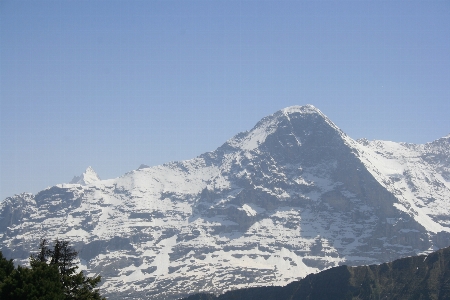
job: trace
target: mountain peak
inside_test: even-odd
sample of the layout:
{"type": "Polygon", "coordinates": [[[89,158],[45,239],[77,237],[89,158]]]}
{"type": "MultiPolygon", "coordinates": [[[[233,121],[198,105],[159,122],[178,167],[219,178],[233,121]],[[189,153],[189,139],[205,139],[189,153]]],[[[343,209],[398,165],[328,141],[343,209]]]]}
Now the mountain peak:
{"type": "Polygon", "coordinates": [[[228,141],[227,145],[245,150],[254,150],[264,144],[271,135],[277,135],[275,144],[280,143],[286,146],[294,144],[301,145],[302,141],[311,140],[310,136],[327,135],[325,140],[329,140],[338,133],[341,137],[344,133],[317,108],[312,105],[308,104],[303,106],[291,106],[280,110],[271,115],[264,118],[256,124],[254,128],[247,132],[240,133],[228,141]]]}
{"type": "Polygon", "coordinates": [[[264,118],[250,130],[236,135],[216,150],[185,161],[178,161],[129,172],[120,177],[101,181],[91,166],[69,184],[50,187],[37,193],[16,195],[0,203],[0,250],[8,257],[16,257],[19,264],[27,263],[27,253],[38,244],[41,237],[68,239],[75,245],[86,272],[94,274],[100,270],[105,279],[102,287],[109,299],[179,299],[187,294],[202,291],[217,294],[244,286],[280,285],[337,265],[367,265],[450,246],[450,209],[448,202],[450,191],[450,140],[443,139],[425,145],[405,144],[381,141],[357,143],[341,131],[313,105],[287,107],[264,118]]]}
{"type": "Polygon", "coordinates": [[[288,114],[294,113],[311,114],[317,113],[322,114],[321,111],[314,106],[310,104],[306,104],[308,105],[301,106],[297,105],[288,107],[281,110],[283,113],[288,114]]]}
{"type": "Polygon", "coordinates": [[[89,166],[85,171],[84,173],[79,176],[74,176],[70,183],[73,184],[75,184],[88,185],[92,183],[100,180],[99,176],[97,174],[91,166],[89,166]]]}

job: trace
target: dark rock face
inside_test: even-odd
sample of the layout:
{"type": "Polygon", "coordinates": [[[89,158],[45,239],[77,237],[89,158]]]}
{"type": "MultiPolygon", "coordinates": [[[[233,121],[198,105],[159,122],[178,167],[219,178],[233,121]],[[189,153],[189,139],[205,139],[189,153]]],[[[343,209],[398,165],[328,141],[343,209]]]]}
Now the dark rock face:
{"type": "Polygon", "coordinates": [[[82,268],[88,273],[101,274],[104,281],[103,288],[110,299],[128,298],[173,299],[200,291],[218,293],[242,287],[272,284],[282,285],[333,266],[380,263],[450,245],[450,184],[445,178],[449,165],[448,137],[425,145],[416,145],[377,141],[355,141],[348,137],[318,110],[311,106],[287,108],[263,119],[251,131],[238,134],[216,150],[190,160],[153,167],[142,166],[116,179],[99,181],[96,176],[87,177],[83,184],[64,184],[49,188],[35,195],[23,194],[8,198],[0,204],[0,249],[24,263],[41,238],[69,238],[80,255],[82,268]]]}

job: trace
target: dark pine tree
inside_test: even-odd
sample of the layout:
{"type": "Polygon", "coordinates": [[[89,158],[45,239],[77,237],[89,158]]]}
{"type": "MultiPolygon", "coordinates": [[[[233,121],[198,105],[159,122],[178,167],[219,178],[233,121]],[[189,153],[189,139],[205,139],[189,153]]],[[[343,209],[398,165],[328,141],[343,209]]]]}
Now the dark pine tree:
{"type": "Polygon", "coordinates": [[[77,272],[78,267],[76,262],[78,253],[70,247],[68,241],[55,240],[53,247],[50,247],[48,241],[44,239],[40,242],[38,252],[30,256],[30,268],[18,266],[16,270],[12,260],[5,259],[0,251],[0,299],[16,299],[14,300],[28,299],[39,300],[44,299],[55,300],[82,299],[103,300],[97,287],[101,280],[101,276],[91,277],[86,277],[82,271],[77,272]]]}

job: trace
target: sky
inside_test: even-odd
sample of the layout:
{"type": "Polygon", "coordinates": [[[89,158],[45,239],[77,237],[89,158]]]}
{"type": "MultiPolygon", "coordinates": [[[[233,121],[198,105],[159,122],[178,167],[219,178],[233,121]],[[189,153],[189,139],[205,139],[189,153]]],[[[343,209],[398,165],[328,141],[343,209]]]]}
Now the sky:
{"type": "Polygon", "coordinates": [[[102,179],[116,178],[144,164],[152,166],[172,161],[185,160],[215,149],[239,132],[250,130],[260,119],[288,106],[311,104],[317,107],[350,137],[420,143],[431,141],[450,134],[450,1],[236,1],[169,1],[21,1],[1,0],[0,5],[0,200],[17,193],[36,192],[59,183],[66,183],[91,165],[102,179]]]}

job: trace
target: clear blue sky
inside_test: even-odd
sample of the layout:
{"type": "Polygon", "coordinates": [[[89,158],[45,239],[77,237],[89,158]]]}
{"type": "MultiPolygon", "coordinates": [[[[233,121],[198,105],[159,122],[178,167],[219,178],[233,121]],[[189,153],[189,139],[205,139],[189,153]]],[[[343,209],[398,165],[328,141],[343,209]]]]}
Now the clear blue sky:
{"type": "Polygon", "coordinates": [[[287,106],[314,104],[351,137],[422,143],[432,141],[450,133],[450,1],[146,1],[21,1],[1,0],[0,5],[0,160],[0,199],[22,192],[36,192],[54,184],[67,182],[91,165],[103,179],[118,177],[142,164],[156,165],[171,161],[188,159],[216,148],[237,133],[251,129],[261,118],[287,106]]]}

